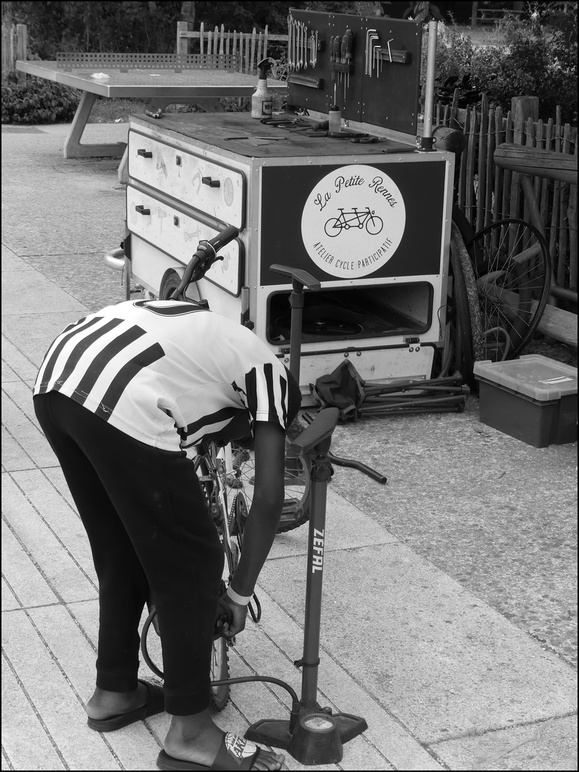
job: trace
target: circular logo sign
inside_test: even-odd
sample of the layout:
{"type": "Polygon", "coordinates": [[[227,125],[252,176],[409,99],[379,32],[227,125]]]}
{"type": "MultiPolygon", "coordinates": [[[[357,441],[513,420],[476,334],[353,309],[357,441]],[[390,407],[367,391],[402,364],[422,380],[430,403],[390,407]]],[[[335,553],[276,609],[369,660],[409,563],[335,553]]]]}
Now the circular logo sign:
{"type": "Polygon", "coordinates": [[[406,209],[400,190],[392,178],[378,168],[365,165],[350,165],[335,170],[323,177],[310,193],[303,210],[301,225],[302,236],[305,248],[313,262],[327,273],[344,278],[357,278],[373,273],[387,263],[398,247],[404,232],[406,220],[406,209]]]}

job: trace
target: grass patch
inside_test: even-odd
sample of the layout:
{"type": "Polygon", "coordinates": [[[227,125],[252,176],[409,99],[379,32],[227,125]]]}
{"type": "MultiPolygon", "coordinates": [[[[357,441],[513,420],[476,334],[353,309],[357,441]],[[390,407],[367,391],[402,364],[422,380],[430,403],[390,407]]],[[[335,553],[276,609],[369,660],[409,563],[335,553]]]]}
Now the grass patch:
{"type": "Polygon", "coordinates": [[[89,117],[88,123],[103,123],[128,122],[129,115],[143,113],[147,107],[145,102],[137,99],[114,99],[98,97],[95,101],[89,117]]]}

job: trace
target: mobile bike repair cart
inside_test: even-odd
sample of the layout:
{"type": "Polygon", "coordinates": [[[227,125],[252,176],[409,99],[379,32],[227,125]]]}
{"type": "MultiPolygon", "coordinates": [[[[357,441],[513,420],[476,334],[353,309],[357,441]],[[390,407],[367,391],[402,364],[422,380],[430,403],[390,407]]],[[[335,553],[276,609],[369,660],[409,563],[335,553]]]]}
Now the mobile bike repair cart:
{"type": "Polygon", "coordinates": [[[290,10],[288,99],[285,113],[256,121],[247,113],[132,115],[128,141],[127,235],[123,248],[108,256],[108,264],[124,265],[132,280],[154,297],[169,298],[199,241],[209,239],[231,224],[240,230],[239,236],[222,250],[224,257],[195,288],[211,309],[249,326],[287,365],[289,358],[291,280],[270,269],[276,263],[307,271],[322,283],[320,292],[305,292],[300,377],[302,392],[349,357],[364,381],[432,378],[436,356],[444,345],[454,154],[433,149],[427,130],[417,139],[422,26],[417,22],[290,10]],[[341,129],[329,132],[327,120],[334,106],[341,108],[341,129]]]}

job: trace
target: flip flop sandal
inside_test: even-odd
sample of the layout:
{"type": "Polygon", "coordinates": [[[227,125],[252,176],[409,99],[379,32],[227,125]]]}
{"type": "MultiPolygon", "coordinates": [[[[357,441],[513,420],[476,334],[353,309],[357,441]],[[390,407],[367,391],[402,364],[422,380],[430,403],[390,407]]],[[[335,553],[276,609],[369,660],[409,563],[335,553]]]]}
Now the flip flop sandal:
{"type": "Polygon", "coordinates": [[[162,749],[157,760],[157,767],[162,770],[251,770],[255,762],[261,753],[261,749],[253,743],[231,733],[227,733],[224,737],[221,745],[213,764],[209,766],[174,758],[169,755],[162,749]]]}
{"type": "Polygon", "coordinates": [[[96,731],[103,732],[107,732],[114,731],[164,711],[164,694],[162,688],[143,680],[138,679],[140,683],[143,683],[147,688],[149,695],[147,702],[144,706],[125,713],[120,714],[104,719],[96,719],[88,718],[87,723],[90,728],[96,731]]]}

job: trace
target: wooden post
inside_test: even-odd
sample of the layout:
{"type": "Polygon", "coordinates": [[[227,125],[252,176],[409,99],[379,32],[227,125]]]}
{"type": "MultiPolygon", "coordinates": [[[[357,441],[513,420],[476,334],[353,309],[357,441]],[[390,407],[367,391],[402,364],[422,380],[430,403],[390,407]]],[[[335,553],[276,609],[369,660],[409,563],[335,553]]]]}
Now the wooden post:
{"type": "Polygon", "coordinates": [[[13,32],[12,34],[13,26],[3,21],[2,26],[2,78],[5,78],[13,69],[13,54],[12,56],[13,48],[12,40],[13,32]]]}
{"type": "Polygon", "coordinates": [[[178,21],[177,24],[176,53],[178,55],[182,55],[186,56],[188,53],[188,42],[189,42],[187,37],[182,37],[181,33],[186,33],[188,30],[188,21],[178,21]]]}
{"type": "Polygon", "coordinates": [[[517,96],[512,98],[511,103],[511,111],[513,115],[515,136],[513,141],[518,144],[524,144],[523,140],[524,128],[528,118],[532,118],[534,123],[538,121],[539,109],[539,98],[534,96],[517,96]]]}
{"type": "MultiPolygon", "coordinates": [[[[11,25],[8,29],[8,40],[4,40],[4,26],[3,29],[3,50],[6,43],[8,43],[7,62],[7,72],[16,72],[18,82],[21,83],[25,81],[26,77],[25,73],[16,71],[16,60],[26,61],[27,57],[27,27],[23,24],[16,25],[11,25]]],[[[3,70],[5,61],[3,54],[3,70]]]]}
{"type": "Polygon", "coordinates": [[[472,8],[471,13],[471,28],[475,29],[477,25],[478,2],[472,2],[471,5],[472,8]]]}
{"type": "MultiPolygon", "coordinates": [[[[570,258],[570,265],[569,288],[577,292],[577,265],[578,261],[577,254],[578,254],[577,241],[577,184],[573,184],[570,189],[568,214],[569,230],[570,258]]],[[[577,135],[575,141],[575,151],[574,158],[575,166],[577,167],[578,154],[577,145],[577,135]]]]}

